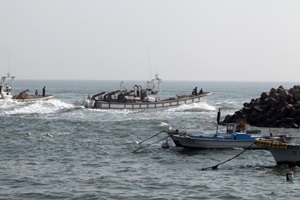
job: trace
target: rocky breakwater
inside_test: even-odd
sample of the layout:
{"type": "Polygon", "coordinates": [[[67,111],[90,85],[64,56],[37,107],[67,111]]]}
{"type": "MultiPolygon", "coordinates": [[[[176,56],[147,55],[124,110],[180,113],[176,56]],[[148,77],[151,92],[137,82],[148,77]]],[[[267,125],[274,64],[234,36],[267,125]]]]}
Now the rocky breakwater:
{"type": "Polygon", "coordinates": [[[300,85],[296,85],[288,90],[281,86],[276,89],[272,88],[269,92],[263,92],[260,97],[256,99],[252,99],[250,103],[244,103],[243,108],[232,115],[227,115],[222,123],[236,123],[241,120],[245,120],[249,125],[261,127],[274,127],[295,128],[299,128],[300,124],[300,85]]]}

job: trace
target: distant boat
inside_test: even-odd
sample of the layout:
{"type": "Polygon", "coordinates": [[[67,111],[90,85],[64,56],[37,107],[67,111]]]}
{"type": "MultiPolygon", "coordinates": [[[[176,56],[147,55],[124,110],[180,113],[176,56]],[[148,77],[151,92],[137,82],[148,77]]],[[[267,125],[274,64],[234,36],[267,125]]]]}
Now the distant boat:
{"type": "Polygon", "coordinates": [[[261,147],[266,148],[270,151],[274,158],[277,164],[278,165],[287,164],[291,167],[298,166],[300,166],[300,145],[290,144],[289,144],[285,141],[275,141],[263,139],[257,139],[255,142],[256,145],[261,147]]]}
{"type": "Polygon", "coordinates": [[[198,92],[196,87],[191,94],[187,95],[177,95],[176,97],[160,100],[160,85],[162,81],[156,73],[155,78],[148,82],[145,90],[139,85],[134,85],[133,89],[129,90],[124,88],[123,83],[121,83],[120,90],[117,90],[109,92],[101,92],[92,96],[91,98],[89,97],[83,101],[83,105],[85,108],[104,109],[125,109],[132,110],[145,109],[149,109],[166,108],[179,106],[185,104],[198,103],[202,97],[205,97],[212,94],[211,92],[203,92],[202,89],[198,92]]]}
{"type": "Polygon", "coordinates": [[[54,97],[52,94],[44,95],[37,95],[39,94],[30,95],[28,94],[29,90],[27,89],[21,92],[19,95],[13,96],[13,92],[12,83],[15,77],[16,76],[11,76],[10,73],[7,73],[7,75],[1,77],[0,88],[0,100],[6,99],[10,99],[21,102],[25,102],[42,100],[46,100],[51,99],[54,97]]]}

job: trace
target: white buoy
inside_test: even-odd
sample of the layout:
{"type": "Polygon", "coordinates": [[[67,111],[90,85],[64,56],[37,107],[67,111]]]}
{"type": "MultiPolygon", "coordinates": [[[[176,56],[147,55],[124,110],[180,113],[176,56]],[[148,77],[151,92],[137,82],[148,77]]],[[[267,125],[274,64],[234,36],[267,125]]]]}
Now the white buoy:
{"type": "Polygon", "coordinates": [[[48,138],[49,137],[53,137],[54,136],[49,133],[47,133],[48,138]]]}
{"type": "Polygon", "coordinates": [[[293,181],[294,175],[293,177],[293,172],[291,171],[289,172],[287,172],[286,175],[286,181],[293,181]]]}

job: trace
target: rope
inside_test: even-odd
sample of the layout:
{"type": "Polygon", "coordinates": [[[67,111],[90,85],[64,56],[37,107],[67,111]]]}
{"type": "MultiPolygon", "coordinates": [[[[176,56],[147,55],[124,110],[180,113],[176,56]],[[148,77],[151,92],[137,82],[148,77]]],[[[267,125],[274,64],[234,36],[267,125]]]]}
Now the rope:
{"type": "Polygon", "coordinates": [[[141,148],[139,148],[133,151],[132,153],[134,153],[140,150],[144,149],[149,146],[163,140],[167,139],[169,136],[168,136],[166,137],[165,137],[161,139],[160,139],[157,141],[149,144],[141,148]]]}
{"type": "Polygon", "coordinates": [[[255,142],[253,142],[253,143],[241,152],[235,156],[231,158],[216,165],[209,167],[204,168],[200,169],[203,171],[204,170],[208,170],[206,169],[212,168],[212,170],[218,169],[217,168],[218,166],[232,160],[236,158],[242,154],[247,150],[251,148],[251,146],[255,144],[255,142]]]}
{"type": "Polygon", "coordinates": [[[159,132],[149,138],[146,139],[138,143],[139,144],[140,144],[158,135],[163,132],[167,132],[166,131],[162,131],[160,132],[159,132]]]}

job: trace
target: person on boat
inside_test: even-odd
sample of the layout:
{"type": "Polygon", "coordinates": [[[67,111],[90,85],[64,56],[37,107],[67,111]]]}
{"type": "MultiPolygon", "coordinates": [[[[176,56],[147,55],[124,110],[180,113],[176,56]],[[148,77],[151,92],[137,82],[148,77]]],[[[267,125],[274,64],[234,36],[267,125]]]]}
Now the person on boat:
{"type": "Polygon", "coordinates": [[[200,89],[199,94],[202,94],[203,92],[202,87],[201,90],[200,89]]]}
{"type": "Polygon", "coordinates": [[[41,96],[45,97],[45,85],[43,88],[43,95],[41,96]]]}
{"type": "Polygon", "coordinates": [[[3,97],[2,92],[2,85],[0,85],[0,99],[4,98],[3,97]]]}
{"type": "Polygon", "coordinates": [[[192,95],[197,95],[198,93],[197,92],[197,88],[196,86],[193,90],[192,95]]]}
{"type": "Polygon", "coordinates": [[[38,94],[38,90],[36,90],[35,93],[36,97],[38,94]]]}

